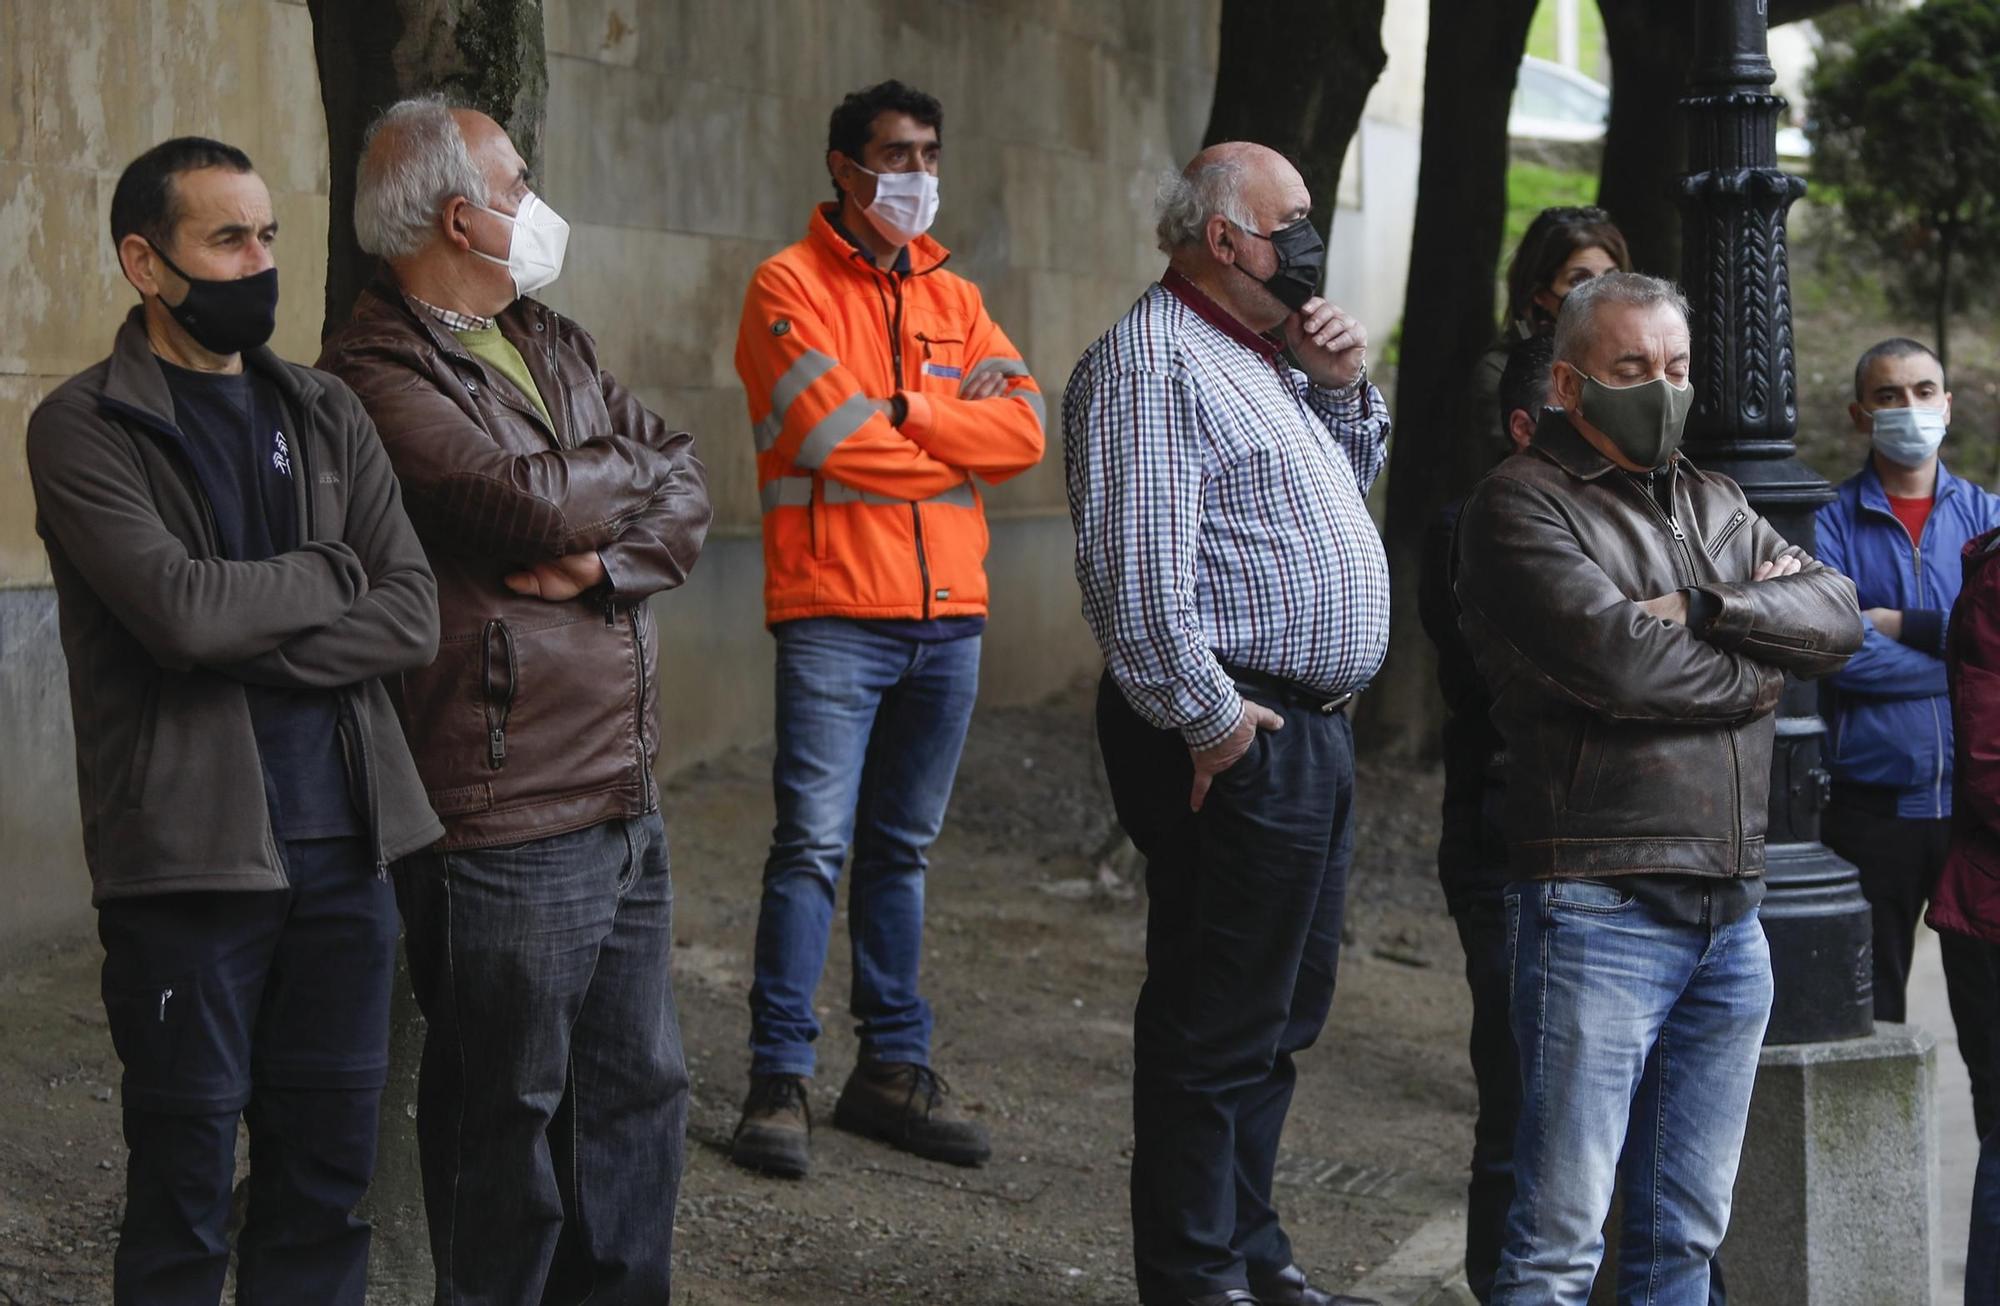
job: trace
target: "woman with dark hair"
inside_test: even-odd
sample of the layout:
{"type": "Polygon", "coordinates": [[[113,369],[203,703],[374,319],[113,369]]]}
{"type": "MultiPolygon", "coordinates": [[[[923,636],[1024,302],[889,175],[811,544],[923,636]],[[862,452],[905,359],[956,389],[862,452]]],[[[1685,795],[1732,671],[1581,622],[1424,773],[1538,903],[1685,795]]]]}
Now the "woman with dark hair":
{"type": "Polygon", "coordinates": [[[1562,300],[1579,284],[1605,272],[1632,270],[1626,240],[1607,212],[1595,206],[1546,208],[1532,220],[1509,264],[1507,275],[1507,329],[1475,366],[1471,412],[1483,442],[1497,457],[1513,450],[1507,432],[1499,423],[1498,390],[1510,346],[1515,340],[1552,333],[1562,300]]]}

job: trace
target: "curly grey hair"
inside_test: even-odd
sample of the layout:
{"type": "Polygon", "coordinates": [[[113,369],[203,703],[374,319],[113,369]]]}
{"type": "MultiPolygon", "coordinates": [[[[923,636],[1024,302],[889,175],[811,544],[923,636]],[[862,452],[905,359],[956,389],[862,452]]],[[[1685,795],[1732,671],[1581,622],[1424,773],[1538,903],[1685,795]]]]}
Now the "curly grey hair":
{"type": "Polygon", "coordinates": [[[1219,215],[1243,230],[1258,230],[1241,194],[1247,172],[1238,162],[1225,160],[1207,164],[1189,171],[1164,174],[1160,179],[1157,198],[1157,226],[1158,248],[1165,254],[1203,243],[1208,218],[1219,215]]]}
{"type": "Polygon", "coordinates": [[[363,250],[386,259],[416,255],[431,239],[443,204],[456,195],[482,207],[490,201],[485,179],[474,164],[450,106],[440,94],[404,99],[390,106],[368,129],[358,170],[354,217],[357,240],[363,250]]]}
{"type": "Polygon", "coordinates": [[[1584,281],[1564,297],[1556,323],[1554,337],[1554,356],[1556,360],[1577,364],[1583,360],[1589,348],[1589,339],[1599,305],[1619,304],[1642,308],[1665,305],[1674,309],[1685,322],[1690,316],[1689,303],[1674,282],[1637,273],[1611,272],[1584,281]]]}

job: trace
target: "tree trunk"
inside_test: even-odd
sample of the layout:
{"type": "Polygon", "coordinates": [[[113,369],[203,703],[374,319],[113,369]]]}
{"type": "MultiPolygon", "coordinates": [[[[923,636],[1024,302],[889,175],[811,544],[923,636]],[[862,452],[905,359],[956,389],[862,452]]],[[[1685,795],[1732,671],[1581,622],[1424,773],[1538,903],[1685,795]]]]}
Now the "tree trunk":
{"type": "Polygon", "coordinates": [[[1392,578],[1392,625],[1388,658],[1363,706],[1362,730],[1368,747],[1404,756],[1427,755],[1436,751],[1442,708],[1435,681],[1435,657],[1418,623],[1416,597],[1425,534],[1444,506],[1466,492],[1491,461],[1492,449],[1476,438],[1469,391],[1474,364],[1496,337],[1494,292],[1507,202],[1508,111],[1536,0],[1487,0],[1472,6],[1457,0],[1432,0],[1418,185],[1388,488],[1387,546],[1392,578]]]}
{"type": "Polygon", "coordinates": [[[1948,325],[1951,311],[1952,273],[1955,240],[1952,224],[1940,224],[1937,281],[1933,306],[1936,350],[1941,372],[1949,378],[1949,356],[1948,325]]]}
{"type": "Polygon", "coordinates": [[[1611,106],[1600,175],[1599,205],[1609,211],[1626,237],[1636,271],[1677,279],[1680,267],[1680,212],[1673,186],[1686,170],[1686,142],[1676,105],[1686,91],[1695,48],[1696,26],[1694,7],[1662,6],[1655,0],[1600,0],[1611,70],[1611,106]]]}
{"type": "Polygon", "coordinates": [[[1295,161],[1311,193],[1314,225],[1329,234],[1346,150],[1359,122],[1368,94],[1387,62],[1380,35],[1385,0],[1223,0],[1215,91],[1203,146],[1231,140],[1251,141],[1271,147],[1295,161]]]}
{"type": "Polygon", "coordinates": [[[374,260],[356,245],[352,217],[356,169],[366,128],[383,108],[404,96],[439,91],[453,104],[482,110],[504,127],[532,169],[538,158],[548,84],[541,0],[308,0],[329,142],[330,186],[329,250],[323,335],[343,323],[374,270],[374,260]]]}
{"type": "MultiPolygon", "coordinates": [[[[506,128],[531,168],[538,158],[548,83],[541,0],[308,0],[329,142],[330,219],[324,335],[345,321],[376,263],[355,242],[352,216],[356,174],[365,129],[382,108],[407,95],[440,91],[454,104],[481,109],[506,128]]],[[[415,1132],[416,1089],[424,1026],[412,995],[407,967],[400,953],[392,1000],[389,1081],[382,1097],[377,1171],[363,1211],[376,1224],[371,1273],[371,1301],[422,1303],[433,1295],[415,1132]]]]}

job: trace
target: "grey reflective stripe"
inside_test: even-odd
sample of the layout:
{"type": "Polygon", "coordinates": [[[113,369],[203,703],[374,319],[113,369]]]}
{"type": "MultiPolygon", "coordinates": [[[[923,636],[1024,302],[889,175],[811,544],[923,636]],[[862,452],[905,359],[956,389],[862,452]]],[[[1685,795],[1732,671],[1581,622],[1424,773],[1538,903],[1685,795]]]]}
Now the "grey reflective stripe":
{"type": "Polygon", "coordinates": [[[788,409],[813,382],[837,366],[836,360],[816,350],[808,349],[794,361],[773,387],[771,412],[754,427],[757,451],[763,452],[775,444],[781,431],[788,409]]]}
{"type": "Polygon", "coordinates": [[[1023,389],[1016,389],[1008,397],[1020,400],[1027,404],[1034,414],[1039,426],[1046,432],[1046,411],[1044,398],[1039,392],[1023,389]]]}
{"type": "Polygon", "coordinates": [[[842,402],[817,423],[806,435],[792,461],[798,466],[817,469],[839,444],[862,427],[876,411],[873,401],[858,392],[842,402]]]}
{"type": "Polygon", "coordinates": [[[822,501],[828,505],[856,503],[878,505],[936,504],[940,503],[969,509],[977,505],[971,482],[965,482],[925,499],[915,500],[863,491],[828,478],[823,481],[822,501]]]}
{"type": "Polygon", "coordinates": [[[965,379],[969,381],[983,373],[993,373],[1003,376],[1030,376],[1029,370],[1022,360],[1002,357],[992,357],[983,360],[970,369],[965,379]]]}
{"type": "Polygon", "coordinates": [[[760,499],[763,512],[767,513],[780,506],[804,507],[809,505],[811,498],[811,479],[806,477],[779,477],[760,487],[760,499]]]}

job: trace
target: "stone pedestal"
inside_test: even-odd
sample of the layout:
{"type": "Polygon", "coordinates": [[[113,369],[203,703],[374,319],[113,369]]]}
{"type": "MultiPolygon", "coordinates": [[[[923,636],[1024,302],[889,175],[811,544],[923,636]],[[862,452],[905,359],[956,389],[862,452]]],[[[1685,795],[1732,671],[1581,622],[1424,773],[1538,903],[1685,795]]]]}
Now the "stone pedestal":
{"type": "Polygon", "coordinates": [[[1962,1231],[1941,1231],[1935,1114],[1935,1047],[1931,1035],[1913,1027],[1880,1023],[1871,1038],[1764,1048],[1735,1191],[1730,1230],[1721,1252],[1731,1301],[1746,1306],[1928,1306],[1938,1298],[1930,1261],[1933,1238],[1962,1235],[1962,1231]]]}

